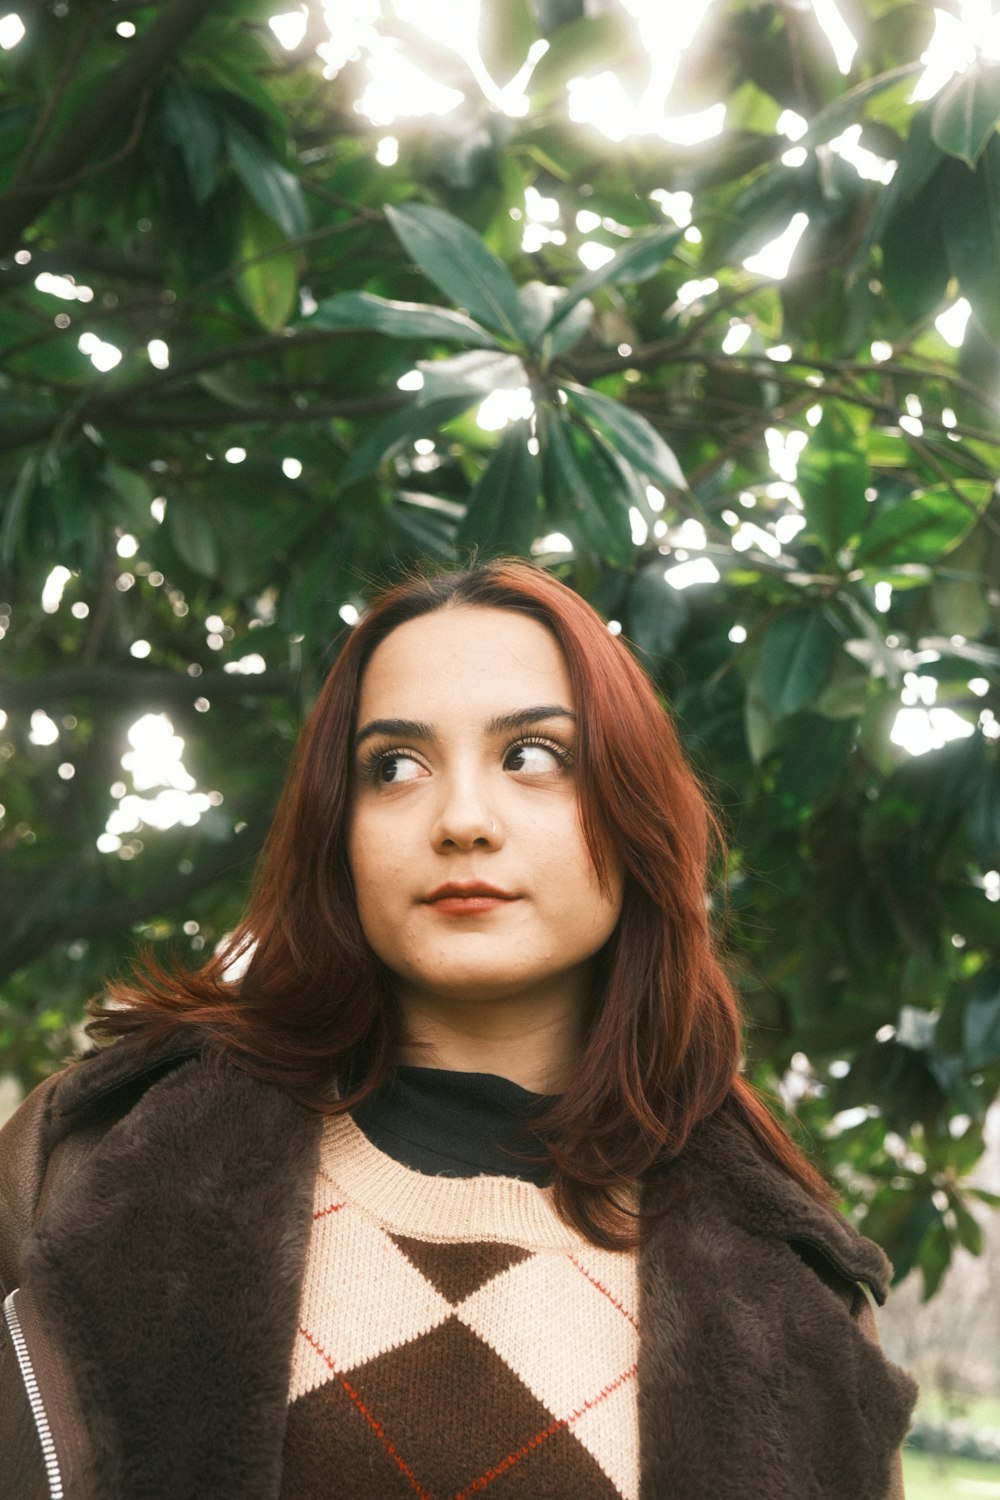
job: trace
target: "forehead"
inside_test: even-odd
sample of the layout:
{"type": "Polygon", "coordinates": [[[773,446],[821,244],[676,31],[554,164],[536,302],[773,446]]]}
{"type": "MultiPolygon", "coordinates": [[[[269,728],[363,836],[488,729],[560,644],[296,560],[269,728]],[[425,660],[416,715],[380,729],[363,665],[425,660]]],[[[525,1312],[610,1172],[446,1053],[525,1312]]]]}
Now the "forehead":
{"type": "Polygon", "coordinates": [[[398,626],[375,650],[362,677],[358,720],[413,710],[413,717],[430,718],[432,708],[453,712],[464,707],[488,706],[491,711],[516,709],[546,702],[574,708],[568,669],[561,649],[550,631],[537,620],[513,610],[466,605],[439,609],[398,626]]]}

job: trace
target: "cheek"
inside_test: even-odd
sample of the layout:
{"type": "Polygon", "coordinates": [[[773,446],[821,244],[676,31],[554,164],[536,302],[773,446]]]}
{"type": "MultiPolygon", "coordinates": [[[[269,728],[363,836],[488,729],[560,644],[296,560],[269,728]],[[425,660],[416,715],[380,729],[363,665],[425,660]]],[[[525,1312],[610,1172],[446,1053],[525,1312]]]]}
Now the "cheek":
{"type": "Polygon", "coordinates": [[[363,817],[354,816],[351,821],[347,843],[348,862],[360,917],[364,921],[373,890],[379,886],[379,841],[375,838],[363,817]]]}
{"type": "Polygon", "coordinates": [[[348,861],[359,915],[365,928],[383,914],[388,915],[395,897],[401,893],[405,863],[398,839],[387,835],[387,831],[362,813],[351,820],[347,842],[348,861]]]}

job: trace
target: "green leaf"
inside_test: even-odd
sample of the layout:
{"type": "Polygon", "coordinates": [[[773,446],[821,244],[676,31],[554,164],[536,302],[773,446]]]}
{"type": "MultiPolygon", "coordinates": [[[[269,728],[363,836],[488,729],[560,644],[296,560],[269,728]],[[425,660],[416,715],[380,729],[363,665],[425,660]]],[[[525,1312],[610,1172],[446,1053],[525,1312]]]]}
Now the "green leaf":
{"type": "Polygon", "coordinates": [[[38,475],[39,459],[37,454],[31,453],[20,466],[10,494],[5,503],[0,528],[0,561],[7,567],[13,561],[21,534],[28,501],[34,489],[38,475]]]}
{"type": "Polygon", "coordinates": [[[408,253],[435,285],[453,302],[481,323],[514,340],[523,339],[522,316],[516,287],[505,266],[467,224],[443,211],[424,204],[413,203],[403,206],[387,205],[385,211],[391,226],[408,253]]]}
{"type": "Polygon", "coordinates": [[[867,460],[858,448],[851,423],[836,405],[829,402],[798,463],[797,480],[811,534],[823,543],[827,555],[833,557],[843,544],[860,530],[869,508],[864,494],[868,479],[867,460]]]}
{"type": "Polygon", "coordinates": [[[664,226],[637,236],[624,245],[609,261],[586,274],[573,283],[553,311],[550,326],[556,327],[580,301],[602,287],[626,283],[638,283],[658,273],[676,245],[682,239],[683,230],[664,226]]]}
{"type": "Polygon", "coordinates": [[[931,587],[931,602],[936,628],[947,637],[958,635],[975,642],[989,634],[990,608],[988,597],[988,583],[990,564],[990,539],[985,525],[979,525],[952,551],[946,567],[934,569],[931,587]]]}
{"type": "MultiPolygon", "coordinates": [[[[426,504],[427,500],[434,501],[437,497],[414,493],[400,492],[389,514],[394,554],[398,556],[409,554],[442,562],[454,561],[456,521],[451,515],[426,504]]],[[[458,511],[461,516],[462,507],[457,506],[458,511]]]]}
{"type": "Polygon", "coordinates": [[[487,555],[505,552],[527,555],[538,532],[541,518],[538,502],[538,462],[527,446],[532,430],[527,422],[519,421],[508,427],[472,493],[464,521],[459,529],[457,540],[459,547],[475,546],[479,551],[487,555]]]}
{"type": "Polygon", "coordinates": [[[535,280],[521,287],[518,294],[525,340],[531,347],[539,347],[553,314],[553,309],[563,294],[559,287],[535,280]]]}
{"type": "Polygon", "coordinates": [[[479,22],[478,43],[480,55],[492,77],[503,83],[517,73],[537,35],[533,7],[528,0],[492,0],[491,4],[479,7],[479,22]]]}
{"type": "Polygon", "coordinates": [[[286,326],[296,309],[298,297],[298,263],[296,253],[286,248],[286,240],[283,231],[253,203],[245,201],[243,205],[238,251],[242,266],[236,277],[236,286],[242,300],[260,324],[270,332],[276,332],[286,326]]]}
{"type": "Polygon", "coordinates": [[[528,376],[518,355],[484,350],[475,350],[438,361],[418,361],[418,369],[423,373],[424,383],[416,399],[421,405],[447,397],[466,396],[468,405],[500,389],[514,390],[528,385],[528,376]]]}
{"type": "Polygon", "coordinates": [[[863,105],[881,93],[900,84],[921,71],[921,62],[910,62],[875,76],[841,94],[815,116],[798,144],[808,148],[827,141],[840,134],[857,119],[863,105]]]}
{"type": "Polygon", "coordinates": [[[539,409],[539,429],[547,494],[553,501],[553,511],[584,544],[601,558],[621,566],[628,565],[632,552],[629,512],[630,498],[621,473],[593,433],[572,423],[557,409],[545,407],[539,409]]]}
{"type": "MultiPolygon", "coordinates": [[[[243,117],[254,116],[259,130],[268,132],[278,139],[287,126],[287,110],[275,95],[273,80],[275,69],[274,54],[268,51],[257,36],[252,35],[250,25],[238,22],[233,14],[228,15],[206,13],[199,26],[199,46],[186,49],[185,62],[190,73],[205,79],[207,89],[219,94],[223,107],[243,117]]],[[[258,18],[264,22],[262,6],[258,18]]]]}
{"type": "Polygon", "coordinates": [[[864,1233],[874,1239],[890,1254],[899,1279],[913,1268],[916,1253],[925,1234],[932,1224],[938,1223],[940,1217],[929,1197],[893,1188],[880,1188],[867,1205],[862,1223],[864,1233]]]}
{"type": "Polygon", "coordinates": [[[823,804],[844,777],[850,751],[856,739],[856,721],[846,718],[833,721],[814,712],[803,712],[783,726],[775,779],[775,813],[793,824],[801,819],[803,811],[809,813],[823,804]]]}
{"type": "Polygon", "coordinates": [[[869,221],[867,230],[851,262],[850,274],[857,275],[867,263],[874,245],[880,242],[890,222],[905,204],[912,202],[928,182],[944,158],[944,154],[932,139],[930,131],[930,109],[925,106],[915,116],[897,169],[890,183],[883,189],[869,221]]]}
{"type": "Polygon", "coordinates": [[[840,634],[824,610],[804,606],[791,609],[779,615],[770,625],[763,639],[751,686],[755,695],[761,699],[775,719],[781,719],[802,710],[815,702],[830,678],[841,640],[840,634]]]}
{"type": "Polygon", "coordinates": [[[983,868],[995,868],[1000,856],[1000,770],[990,762],[984,762],[972,787],[966,809],[966,821],[971,841],[983,868]]]}
{"type": "Polygon", "coordinates": [[[571,348],[590,331],[594,312],[593,304],[587,299],[581,299],[569,313],[546,331],[544,350],[550,359],[556,358],[571,348]]]}
{"type": "Polygon", "coordinates": [[[417,439],[426,437],[465,411],[470,403],[466,396],[448,398],[419,405],[413,404],[393,413],[365,436],[354,449],[348,462],[338,477],[337,488],[343,488],[372,473],[382,464],[412,446],[417,439]]]}
{"type": "Polygon", "coordinates": [[[593,390],[573,384],[565,387],[569,405],[604,434],[615,448],[636,468],[668,489],[686,491],[687,484],[679,464],[671,449],[646,419],[613,399],[593,390]]]}
{"type": "Polygon", "coordinates": [[[960,493],[943,484],[906,497],[876,511],[864,532],[854,559],[858,567],[932,561],[947,555],[975,525],[988,498],[982,482],[970,480],[956,480],[953,487],[960,493]]]}
{"type": "Polygon", "coordinates": [[[938,898],[950,932],[961,934],[973,947],[1000,948],[1000,904],[988,900],[982,890],[964,881],[961,885],[944,883],[940,885],[938,898]]]}
{"type": "Polygon", "coordinates": [[[921,1240],[917,1255],[917,1261],[923,1277],[922,1300],[929,1301],[938,1289],[951,1261],[951,1243],[947,1228],[942,1221],[938,1220],[921,1240]]]}
{"type": "Polygon", "coordinates": [[[993,134],[982,154],[974,174],[958,162],[953,164],[947,180],[948,208],[944,224],[948,263],[973,309],[973,315],[994,343],[1000,344],[1000,298],[996,295],[1000,281],[1000,136],[993,134]]]}
{"type": "Polygon", "coordinates": [[[181,560],[194,572],[210,580],[218,575],[220,560],[219,544],[213,526],[204,506],[185,496],[179,495],[170,497],[164,520],[167,535],[181,560]]]}
{"type": "Polygon", "coordinates": [[[218,118],[203,94],[189,86],[183,79],[173,78],[167,84],[164,91],[164,103],[160,118],[165,137],[178,148],[183,159],[192,196],[197,204],[205,203],[217,187],[222,146],[222,134],[218,118]]]}
{"type": "Polygon", "coordinates": [[[345,292],[321,301],[308,320],[309,324],[332,329],[371,329],[396,338],[441,339],[466,343],[481,347],[498,348],[495,336],[461,313],[432,305],[393,300],[365,292],[345,292]]]}
{"type": "Polygon", "coordinates": [[[900,202],[882,237],[883,263],[883,281],[888,300],[898,310],[906,324],[915,325],[937,312],[946,294],[950,275],[945,243],[946,225],[951,212],[950,196],[947,190],[947,172],[942,165],[912,199],[900,202]]]}
{"type": "Polygon", "coordinates": [[[831,677],[813,705],[816,712],[829,720],[838,721],[857,719],[866,710],[872,689],[872,678],[868,670],[845,652],[840,654],[835,664],[831,677]]]}
{"type": "Polygon", "coordinates": [[[576,19],[557,27],[551,36],[549,49],[537,64],[529,85],[530,98],[534,109],[554,101],[563,91],[570,80],[613,69],[617,63],[635,59],[638,42],[634,20],[620,13],[613,13],[576,19]]]}
{"type": "Polygon", "coordinates": [[[125,508],[129,523],[138,530],[148,529],[151,523],[151,507],[153,492],[147,478],[109,459],[103,469],[104,481],[125,508]]]}
{"type": "Polygon", "coordinates": [[[780,743],[779,722],[768,704],[751,682],[748,687],[744,701],[744,731],[751,760],[754,766],[760,766],[780,743]]]}
{"type": "Polygon", "coordinates": [[[666,581],[662,561],[639,569],[628,589],[625,624],[627,636],[654,664],[672,654],[682,636],[689,618],[689,606],[683,592],[671,587],[666,581]]]}
{"type": "Polygon", "coordinates": [[[260,145],[253,136],[231,121],[227,121],[225,128],[226,147],[234,169],[248,191],[265,215],[282,230],[286,238],[303,234],[308,226],[308,217],[301,185],[298,179],[260,145]]]}
{"type": "Polygon", "coordinates": [[[962,161],[970,168],[974,168],[1000,118],[1000,65],[980,60],[967,71],[952,78],[934,100],[931,116],[931,134],[934,141],[944,152],[962,161]]]}
{"type": "Polygon", "coordinates": [[[947,1190],[949,1205],[955,1216],[957,1236],[962,1247],[976,1256],[982,1253],[984,1242],[982,1227],[965,1203],[962,1196],[954,1186],[949,1186],[947,1190]]]}
{"type": "Polygon", "coordinates": [[[967,1067],[971,1070],[986,1067],[1000,1060],[1000,969],[993,967],[978,978],[965,1004],[962,1027],[963,1053],[967,1067]]]}

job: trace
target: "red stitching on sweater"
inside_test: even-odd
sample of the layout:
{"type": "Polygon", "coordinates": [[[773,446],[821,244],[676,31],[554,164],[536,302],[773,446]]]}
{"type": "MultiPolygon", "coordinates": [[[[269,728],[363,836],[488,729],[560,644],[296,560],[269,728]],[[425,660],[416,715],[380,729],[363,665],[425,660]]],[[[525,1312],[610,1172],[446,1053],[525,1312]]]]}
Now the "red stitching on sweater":
{"type": "Polygon", "coordinates": [[[638,1324],[636,1320],[618,1299],[614,1297],[610,1290],[605,1286],[579,1263],[573,1254],[569,1254],[568,1258],[571,1264],[597,1289],[605,1295],[612,1304],[627,1320],[638,1332],[638,1324]]]}
{"type": "MultiPolygon", "coordinates": [[[[537,1433],[517,1450],[507,1455],[494,1467],[488,1469],[464,1489],[454,1494],[449,1500],[467,1500],[468,1496],[483,1490],[561,1429],[570,1427],[585,1414],[597,1406],[637,1373],[636,1362],[593,1397],[586,1401],[567,1418],[555,1420],[546,1428],[537,1433]]],[[[318,1340],[308,1329],[300,1324],[299,1332],[315,1350],[337,1377],[346,1393],[381,1441],[385,1449],[421,1500],[434,1500],[433,1495],[423,1487],[394,1445],[379,1421],[367,1407],[361,1397],[318,1340]]]]}
{"type": "Polygon", "coordinates": [[[327,1364],[331,1371],[336,1371],[336,1365],[333,1359],[324,1349],[315,1335],[302,1325],[299,1325],[299,1332],[314,1349],[323,1359],[327,1364]]]}
{"type": "Polygon", "coordinates": [[[635,1375],[637,1371],[637,1363],[635,1363],[601,1391],[597,1396],[585,1402],[583,1406],[577,1409],[566,1421],[567,1426],[571,1425],[584,1414],[598,1405],[618,1388],[635,1375]]]}
{"type": "Polygon", "coordinates": [[[346,1200],[345,1202],[335,1203],[328,1206],[320,1210],[314,1212],[313,1217],[314,1221],[321,1219],[323,1217],[336,1212],[346,1206],[346,1200]]]}
{"type": "Polygon", "coordinates": [[[317,1338],[304,1327],[300,1325],[299,1332],[324,1360],[337,1377],[348,1396],[379,1438],[388,1453],[421,1500],[433,1500],[433,1496],[424,1489],[390,1439],[379,1421],[367,1407],[358,1392],[351,1384],[344,1373],[337,1370],[335,1361],[321,1345],[317,1338]]]}
{"type": "Polygon", "coordinates": [[[518,1450],[506,1456],[496,1467],[488,1469],[484,1474],[475,1480],[465,1489],[452,1496],[450,1500],[466,1500],[467,1496],[484,1489],[487,1485],[507,1471],[544,1441],[568,1425],[564,1418],[556,1421],[530,1439],[518,1450]]]}
{"type": "Polygon", "coordinates": [[[338,1373],[338,1377],[343,1387],[359,1411],[379,1438],[388,1453],[421,1500],[433,1500],[433,1496],[424,1489],[391,1441],[379,1421],[369,1410],[358,1393],[342,1373],[338,1373]]]}
{"type": "Polygon", "coordinates": [[[587,1401],[567,1418],[557,1420],[530,1439],[518,1450],[506,1456],[496,1467],[489,1469],[466,1488],[452,1496],[450,1500],[466,1500],[467,1496],[484,1489],[494,1480],[499,1477],[555,1433],[564,1428],[568,1428],[584,1414],[598,1405],[637,1373],[637,1364],[632,1365],[594,1397],[587,1401]]]}

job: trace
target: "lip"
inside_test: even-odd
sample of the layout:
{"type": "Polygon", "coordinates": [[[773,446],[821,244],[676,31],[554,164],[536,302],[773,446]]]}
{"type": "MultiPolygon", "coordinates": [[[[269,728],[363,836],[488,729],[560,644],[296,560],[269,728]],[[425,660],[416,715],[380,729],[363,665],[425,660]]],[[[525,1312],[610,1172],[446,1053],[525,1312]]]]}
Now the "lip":
{"type": "Polygon", "coordinates": [[[485,882],[472,880],[473,881],[454,881],[443,884],[434,890],[423,900],[427,903],[435,903],[441,900],[455,898],[460,899],[489,898],[500,900],[511,900],[516,899],[513,893],[485,882]]]}
{"type": "Polygon", "coordinates": [[[487,913],[519,899],[515,894],[481,881],[453,881],[441,885],[423,899],[423,903],[433,907],[435,911],[447,915],[471,915],[487,913]]]}

